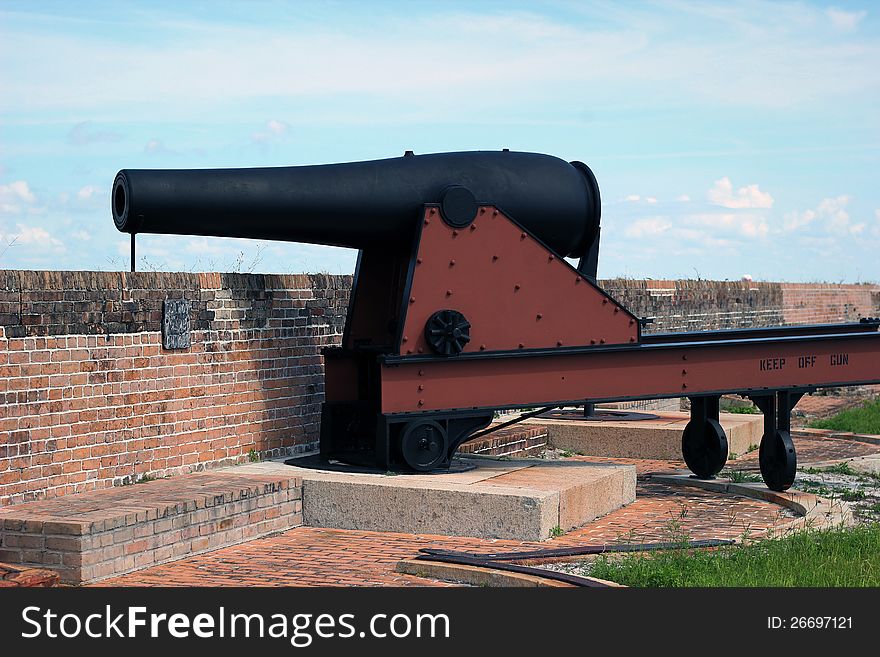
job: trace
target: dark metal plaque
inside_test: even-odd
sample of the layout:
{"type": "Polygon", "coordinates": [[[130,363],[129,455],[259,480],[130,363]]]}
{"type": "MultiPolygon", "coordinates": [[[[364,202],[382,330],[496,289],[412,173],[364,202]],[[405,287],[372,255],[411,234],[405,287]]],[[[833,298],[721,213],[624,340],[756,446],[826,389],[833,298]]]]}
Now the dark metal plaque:
{"type": "Polygon", "coordinates": [[[190,332],[191,328],[190,318],[191,302],[185,299],[165,299],[163,305],[163,345],[165,349],[188,349],[191,344],[190,332]]]}

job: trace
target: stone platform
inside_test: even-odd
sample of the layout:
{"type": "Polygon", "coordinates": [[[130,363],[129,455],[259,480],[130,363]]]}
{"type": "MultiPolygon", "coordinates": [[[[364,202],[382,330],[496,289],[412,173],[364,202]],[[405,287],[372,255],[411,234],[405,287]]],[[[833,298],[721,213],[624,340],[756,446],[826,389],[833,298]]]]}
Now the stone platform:
{"type": "Polygon", "coordinates": [[[76,584],[90,582],[227,546],[302,525],[301,481],[294,471],[253,474],[240,473],[230,469],[202,473],[20,504],[0,509],[0,561],[23,567],[51,569],[59,574],[63,583],[76,584]]]}
{"type": "MultiPolygon", "coordinates": [[[[653,419],[611,421],[563,420],[541,418],[524,421],[523,426],[541,426],[546,428],[550,444],[555,448],[589,456],[671,460],[681,460],[681,435],[690,417],[687,412],[658,412],[653,419]]],[[[720,413],[720,422],[727,435],[730,452],[742,455],[759,444],[763,433],[763,416],[759,414],[740,414],[720,413]]]]}
{"type": "Polygon", "coordinates": [[[635,466],[590,463],[582,461],[506,460],[472,457],[461,461],[475,465],[474,469],[463,472],[400,475],[343,473],[286,465],[280,462],[266,462],[235,467],[235,471],[266,476],[287,473],[303,480],[304,524],[315,527],[537,541],[546,539],[559,528],[564,531],[577,527],[635,500],[635,466]]]}

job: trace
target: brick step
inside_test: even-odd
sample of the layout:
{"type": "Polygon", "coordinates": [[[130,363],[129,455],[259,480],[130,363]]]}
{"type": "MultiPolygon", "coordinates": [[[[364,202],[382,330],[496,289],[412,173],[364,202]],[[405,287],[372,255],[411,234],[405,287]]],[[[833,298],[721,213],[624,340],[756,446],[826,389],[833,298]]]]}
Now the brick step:
{"type": "Polygon", "coordinates": [[[264,475],[218,470],[207,473],[195,473],[174,478],[26,503],[0,509],[0,561],[24,567],[52,569],[66,585],[87,583],[227,546],[302,525],[302,478],[278,473],[264,475]]]}
{"type": "Polygon", "coordinates": [[[495,456],[515,456],[520,457],[534,455],[549,447],[548,433],[546,427],[532,425],[530,426],[516,426],[501,430],[462,444],[458,451],[464,454],[473,454],[495,456]]]}

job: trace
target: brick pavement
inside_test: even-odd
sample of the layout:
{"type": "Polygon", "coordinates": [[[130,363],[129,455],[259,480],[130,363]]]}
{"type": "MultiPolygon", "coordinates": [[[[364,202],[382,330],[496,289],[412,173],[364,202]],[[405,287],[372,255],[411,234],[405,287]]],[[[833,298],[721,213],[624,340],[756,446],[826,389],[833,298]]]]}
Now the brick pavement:
{"type": "MultiPolygon", "coordinates": [[[[753,536],[789,521],[794,515],[778,506],[749,498],[718,494],[694,488],[672,487],[651,481],[650,474],[676,471],[685,467],[681,461],[640,460],[615,458],[573,457],[579,460],[635,464],[639,476],[636,501],[565,535],[542,543],[535,543],[426,535],[413,535],[301,527],[279,534],[102,581],[96,586],[445,586],[449,584],[394,572],[397,561],[417,555],[420,548],[427,547],[486,552],[609,543],[624,540],[646,541],[667,540],[676,531],[694,538],[736,538],[746,533],[753,536]]],[[[880,446],[841,439],[794,434],[801,464],[880,452],[880,446]]],[[[734,466],[756,467],[757,451],[730,462],[734,466]]]]}
{"type": "MultiPolygon", "coordinates": [[[[808,465],[812,463],[822,463],[830,461],[838,461],[861,456],[880,453],[880,445],[872,444],[844,438],[836,438],[830,435],[822,436],[805,434],[794,430],[792,437],[797,455],[799,467],[808,465]]],[[[729,462],[729,466],[734,469],[758,469],[759,450],[754,451],[741,455],[734,461],[729,462]]]]}
{"type": "MultiPolygon", "coordinates": [[[[446,584],[394,572],[395,565],[401,559],[413,557],[424,547],[490,552],[528,548],[565,547],[627,540],[646,541],[667,540],[674,531],[684,533],[694,539],[713,538],[736,538],[746,533],[753,536],[791,520],[794,515],[778,506],[752,499],[688,488],[678,488],[651,482],[650,473],[672,472],[685,468],[682,461],[641,460],[617,458],[573,457],[578,460],[634,464],[639,476],[636,501],[565,535],[542,543],[532,543],[439,536],[382,533],[300,527],[278,535],[104,581],[101,586],[430,586],[446,584]]],[[[880,452],[880,446],[833,438],[794,435],[801,464],[880,452]]],[[[757,450],[732,462],[731,466],[757,467],[757,450]]]]}
{"type": "Polygon", "coordinates": [[[640,477],[636,501],[562,537],[539,543],[424,535],[413,535],[302,527],[281,534],[100,582],[99,586],[391,586],[438,585],[443,583],[396,573],[393,569],[399,560],[416,556],[420,548],[428,547],[483,552],[583,545],[631,540],[651,541],[668,540],[674,532],[683,532],[694,538],[735,538],[747,532],[754,535],[791,519],[795,516],[775,505],[737,496],[722,496],[702,490],[678,488],[652,483],[648,477],[640,477]]]}
{"type": "Polygon", "coordinates": [[[6,564],[0,563],[0,588],[23,587],[53,587],[58,585],[60,579],[58,574],[52,571],[34,568],[20,568],[6,564]]]}
{"type": "Polygon", "coordinates": [[[817,417],[826,417],[837,413],[846,409],[860,404],[863,400],[855,396],[845,396],[805,395],[794,408],[794,412],[793,421],[798,419],[802,415],[809,419],[817,417]]]}

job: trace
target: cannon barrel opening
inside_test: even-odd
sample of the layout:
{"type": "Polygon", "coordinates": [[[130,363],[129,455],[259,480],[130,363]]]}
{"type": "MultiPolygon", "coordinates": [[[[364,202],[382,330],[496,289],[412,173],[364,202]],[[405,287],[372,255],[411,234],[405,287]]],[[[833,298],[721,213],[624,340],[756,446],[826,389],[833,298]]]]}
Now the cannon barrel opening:
{"type": "Polygon", "coordinates": [[[497,206],[562,256],[582,257],[599,233],[600,199],[595,177],[586,165],[542,154],[501,151],[479,151],[405,156],[382,160],[325,165],[261,168],[188,170],[120,170],[112,188],[111,206],[115,225],[121,232],[242,237],[314,243],[364,249],[379,246],[392,247],[411,245],[423,204],[440,203],[450,188],[466,188],[477,202],[497,206]]]}

